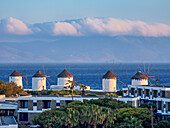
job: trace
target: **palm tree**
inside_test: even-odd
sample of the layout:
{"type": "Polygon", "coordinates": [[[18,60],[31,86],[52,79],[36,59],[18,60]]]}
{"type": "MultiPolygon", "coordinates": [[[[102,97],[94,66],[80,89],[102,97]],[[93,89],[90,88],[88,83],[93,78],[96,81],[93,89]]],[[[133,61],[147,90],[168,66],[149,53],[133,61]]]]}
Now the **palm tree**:
{"type": "Polygon", "coordinates": [[[86,95],[85,94],[85,89],[87,89],[87,85],[81,84],[80,83],[80,88],[82,91],[82,96],[86,95]]]}
{"type": "Polygon", "coordinates": [[[129,118],[125,118],[123,123],[121,123],[121,125],[116,128],[125,128],[123,127],[130,128],[143,128],[142,123],[142,121],[135,117],[130,117],[130,120],[129,118]]]}
{"type": "Polygon", "coordinates": [[[75,81],[72,81],[68,80],[68,82],[72,84],[71,85],[70,87],[72,91],[72,102],[73,100],[73,92],[74,88],[78,86],[78,84],[76,83],[78,80],[79,79],[75,79],[75,81]]]}
{"type": "Polygon", "coordinates": [[[104,113],[102,111],[102,107],[101,107],[97,105],[94,105],[94,104],[90,106],[88,112],[88,124],[95,126],[93,127],[96,128],[97,126],[98,125],[103,124],[103,120],[104,122],[103,118],[104,114],[103,116],[104,113]]]}
{"type": "Polygon", "coordinates": [[[80,119],[79,116],[80,115],[79,111],[75,110],[72,108],[67,108],[66,111],[67,115],[66,122],[68,124],[65,124],[69,127],[68,128],[75,126],[78,126],[79,120],[80,119]]]}
{"type": "Polygon", "coordinates": [[[110,126],[111,128],[112,123],[113,125],[116,119],[116,116],[113,111],[112,109],[105,107],[103,107],[102,111],[104,114],[104,118],[103,116],[104,121],[103,122],[103,126],[106,127],[110,126]]]}
{"type": "Polygon", "coordinates": [[[80,114],[81,112],[80,117],[80,124],[84,126],[85,127],[89,126],[88,125],[88,122],[89,118],[88,120],[89,116],[88,118],[89,112],[88,114],[89,107],[85,106],[82,106],[81,110],[80,108],[80,114]]]}

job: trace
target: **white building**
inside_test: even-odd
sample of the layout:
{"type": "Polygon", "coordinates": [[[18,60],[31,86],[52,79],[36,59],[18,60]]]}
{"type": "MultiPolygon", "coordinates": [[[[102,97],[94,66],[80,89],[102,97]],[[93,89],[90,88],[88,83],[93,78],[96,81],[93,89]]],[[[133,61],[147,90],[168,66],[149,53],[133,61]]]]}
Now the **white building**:
{"type": "Polygon", "coordinates": [[[22,76],[19,72],[15,70],[9,77],[9,82],[13,82],[17,84],[17,86],[21,86],[21,88],[23,88],[22,77],[22,76]]]}
{"type": "Polygon", "coordinates": [[[14,117],[18,116],[17,115],[17,107],[18,105],[16,101],[10,101],[6,100],[5,95],[0,95],[0,128],[18,128],[18,125],[14,117]]]}
{"type": "Polygon", "coordinates": [[[102,82],[102,87],[103,91],[108,92],[116,92],[116,80],[117,80],[116,76],[113,72],[109,70],[103,77],[102,82]]]}
{"type": "Polygon", "coordinates": [[[68,70],[64,69],[57,77],[57,85],[52,85],[49,87],[53,90],[69,90],[71,85],[72,84],[68,81],[73,81],[73,76],[68,70]]]}
{"type": "MultiPolygon", "coordinates": [[[[57,96],[43,95],[45,96],[34,96],[18,97],[18,107],[19,105],[18,112],[18,122],[23,123],[32,123],[32,120],[33,118],[41,113],[46,110],[54,110],[56,108],[65,107],[68,103],[72,102],[72,97],[70,96],[67,97],[57,96]]],[[[139,98],[135,98],[129,97],[123,98],[113,97],[111,97],[120,101],[124,101],[126,103],[135,107],[139,106],[138,105],[138,102],[139,98]]],[[[74,101],[79,101],[83,102],[84,99],[89,100],[94,99],[105,98],[103,97],[88,97],[74,96],[74,101]]]]}
{"type": "Polygon", "coordinates": [[[69,81],[73,81],[73,75],[66,69],[64,69],[57,77],[57,85],[62,85],[62,86],[66,85],[70,86],[72,84],[70,83],[69,82],[69,81]]]}
{"type": "Polygon", "coordinates": [[[131,85],[148,85],[148,77],[140,71],[138,72],[131,78],[132,80],[131,85]]]}
{"type": "Polygon", "coordinates": [[[37,91],[46,90],[46,76],[44,75],[43,74],[41,71],[37,71],[32,77],[32,91],[37,91]]]}
{"type": "Polygon", "coordinates": [[[139,72],[132,77],[132,85],[128,85],[128,88],[123,88],[123,96],[137,97],[141,99],[140,100],[139,105],[145,103],[152,103],[156,105],[157,107],[157,113],[154,113],[159,116],[158,120],[165,119],[167,119],[168,116],[170,116],[170,87],[152,85],[148,85],[148,78],[143,73],[139,72]]]}

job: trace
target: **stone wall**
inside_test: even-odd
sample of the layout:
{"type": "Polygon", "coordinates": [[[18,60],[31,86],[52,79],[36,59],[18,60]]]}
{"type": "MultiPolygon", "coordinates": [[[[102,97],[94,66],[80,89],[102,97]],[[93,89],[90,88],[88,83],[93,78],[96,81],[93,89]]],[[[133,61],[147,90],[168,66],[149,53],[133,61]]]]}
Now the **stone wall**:
{"type": "Polygon", "coordinates": [[[165,96],[166,98],[170,98],[170,91],[166,91],[165,94],[165,96]]]}
{"type": "Polygon", "coordinates": [[[42,110],[43,106],[43,104],[42,100],[37,100],[37,110],[42,110]]]}
{"type": "Polygon", "coordinates": [[[33,110],[33,100],[29,100],[28,103],[28,110],[33,110]]]}
{"type": "Polygon", "coordinates": [[[51,108],[53,111],[56,107],[56,100],[52,100],[51,103],[51,108]]]}

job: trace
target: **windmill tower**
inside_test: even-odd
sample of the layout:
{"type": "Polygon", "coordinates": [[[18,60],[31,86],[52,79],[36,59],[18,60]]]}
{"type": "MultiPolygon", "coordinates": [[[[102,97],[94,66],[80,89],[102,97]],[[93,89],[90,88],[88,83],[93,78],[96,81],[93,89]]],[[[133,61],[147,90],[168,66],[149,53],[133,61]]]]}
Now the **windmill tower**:
{"type": "Polygon", "coordinates": [[[37,91],[46,90],[46,77],[39,69],[32,77],[32,91],[37,91]]]}
{"type": "Polygon", "coordinates": [[[116,84],[117,78],[115,74],[110,70],[103,76],[102,81],[102,87],[103,91],[117,92],[116,91],[116,84]]]}
{"type": "Polygon", "coordinates": [[[73,75],[66,69],[64,69],[57,77],[57,85],[65,87],[63,86],[65,85],[69,86],[72,84],[67,81],[73,81],[73,75]]]}
{"type": "Polygon", "coordinates": [[[9,82],[13,82],[17,84],[17,86],[21,86],[21,88],[23,88],[22,77],[22,76],[19,72],[15,70],[9,77],[9,82]]]}
{"type": "Polygon", "coordinates": [[[144,74],[140,71],[139,71],[130,79],[132,79],[131,84],[132,85],[148,85],[148,79],[147,75],[144,74]]]}

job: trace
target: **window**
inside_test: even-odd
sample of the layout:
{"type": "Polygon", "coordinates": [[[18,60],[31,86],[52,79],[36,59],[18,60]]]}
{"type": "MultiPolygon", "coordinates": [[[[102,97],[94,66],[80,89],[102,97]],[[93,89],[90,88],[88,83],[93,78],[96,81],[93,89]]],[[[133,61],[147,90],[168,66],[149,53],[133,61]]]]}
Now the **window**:
{"type": "Polygon", "coordinates": [[[56,106],[60,106],[60,103],[56,103],[56,106]]]}
{"type": "Polygon", "coordinates": [[[146,89],[146,97],[149,97],[149,89],[146,89]]]}
{"type": "Polygon", "coordinates": [[[37,106],[37,103],[35,102],[34,101],[33,106],[37,106]]]}
{"type": "Polygon", "coordinates": [[[162,105],[160,100],[159,102],[158,100],[158,110],[161,110],[161,105],[162,105]]]}
{"type": "Polygon", "coordinates": [[[133,88],[131,88],[131,95],[134,95],[135,91],[134,93],[135,89],[133,88]]]}
{"type": "Polygon", "coordinates": [[[153,97],[155,97],[156,99],[157,95],[157,90],[153,90],[153,97]]]}
{"type": "Polygon", "coordinates": [[[170,102],[168,102],[168,111],[170,111],[170,102]]]}
{"type": "Polygon", "coordinates": [[[21,100],[20,102],[21,106],[19,107],[24,108],[28,108],[28,101],[24,100],[21,100]]]}
{"type": "Polygon", "coordinates": [[[165,91],[162,91],[162,97],[166,98],[165,97],[165,91]]]}
{"type": "Polygon", "coordinates": [[[139,89],[138,90],[138,96],[141,96],[142,95],[141,92],[143,90],[139,89]]]}
{"type": "Polygon", "coordinates": [[[22,121],[28,121],[28,113],[19,113],[19,120],[22,121]]]}
{"type": "Polygon", "coordinates": [[[43,108],[48,109],[46,108],[51,108],[51,101],[49,100],[44,100],[43,103],[43,108]]]}

